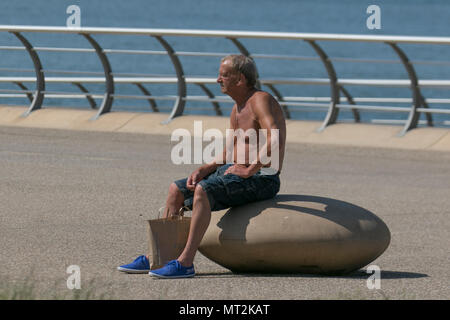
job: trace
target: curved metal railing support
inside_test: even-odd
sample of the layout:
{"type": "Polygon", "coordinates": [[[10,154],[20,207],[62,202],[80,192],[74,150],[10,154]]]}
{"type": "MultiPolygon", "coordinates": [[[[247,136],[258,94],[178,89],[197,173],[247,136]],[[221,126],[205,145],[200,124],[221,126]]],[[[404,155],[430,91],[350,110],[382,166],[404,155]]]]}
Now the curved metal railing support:
{"type": "MultiPolygon", "coordinates": [[[[215,96],[209,88],[205,87],[207,86],[201,83],[196,83],[205,93],[210,99],[214,99],[215,97],[215,96]]],[[[223,114],[220,105],[217,101],[211,101],[212,104],[216,113],[216,115],[222,116],[223,114]]]]}
{"type": "MultiPolygon", "coordinates": [[[[145,96],[151,96],[151,94],[148,89],[143,86],[142,84],[138,83],[134,83],[132,84],[136,85],[145,96]]],[[[147,99],[153,112],[159,112],[159,110],[156,103],[154,99],[147,99]]]]}
{"type": "Polygon", "coordinates": [[[105,91],[102,103],[96,116],[92,120],[98,119],[101,115],[105,113],[110,112],[112,105],[113,101],[114,87],[114,79],[112,74],[112,70],[108,59],[102,48],[90,35],[85,33],[81,33],[89,42],[94,49],[102,64],[104,70],[105,80],[105,91]]]}
{"type": "MultiPolygon", "coordinates": [[[[92,109],[97,109],[97,105],[95,101],[91,95],[86,95],[86,99],[87,99],[92,109]]],[[[73,85],[79,88],[81,92],[89,94],[88,93],[90,92],[80,83],[76,82],[72,82],[73,85]]]]}
{"type": "Polygon", "coordinates": [[[186,84],[183,70],[182,65],[178,57],[173,49],[166,40],[165,40],[160,36],[156,35],[152,37],[155,37],[164,48],[167,52],[167,53],[171,60],[176,72],[177,80],[178,78],[177,84],[178,88],[177,92],[178,94],[172,109],[172,111],[168,119],[162,122],[163,124],[167,124],[174,118],[183,114],[185,103],[185,99],[187,92],[186,84]]]}
{"type": "MultiPolygon", "coordinates": [[[[427,121],[427,125],[431,127],[433,127],[434,126],[433,121],[432,115],[428,113],[425,113],[425,114],[427,121]]],[[[429,107],[428,103],[427,103],[425,98],[421,95],[422,101],[422,106],[425,108],[429,109],[429,107]]]]}
{"type": "Polygon", "coordinates": [[[328,125],[336,123],[339,111],[337,106],[340,102],[340,88],[337,82],[337,78],[335,70],[329,58],[320,46],[313,40],[304,40],[311,45],[320,58],[324,65],[328,74],[330,85],[331,90],[330,95],[331,101],[329,107],[328,112],[321,126],[318,130],[320,132],[324,130],[328,125]]]}
{"type": "MultiPolygon", "coordinates": [[[[20,82],[14,82],[14,84],[15,84],[23,90],[26,91],[28,91],[28,88],[20,82]]],[[[31,104],[33,101],[33,95],[31,93],[27,92],[26,95],[28,99],[30,102],[31,104]]]]}
{"type": "MultiPolygon", "coordinates": [[[[417,127],[420,115],[420,113],[416,110],[422,106],[426,107],[427,105],[423,102],[425,100],[421,94],[417,76],[414,68],[412,64],[409,60],[404,51],[399,48],[396,43],[386,42],[396,53],[399,57],[407,72],[410,80],[410,87],[412,91],[412,96],[413,102],[411,106],[411,110],[408,117],[407,121],[403,129],[399,135],[402,136],[406,134],[410,130],[417,127]]],[[[431,114],[427,114],[428,124],[432,124],[431,114]]]]}
{"type": "MultiPolygon", "coordinates": [[[[356,105],[356,104],[351,95],[344,87],[340,86],[340,89],[341,91],[345,96],[350,105],[356,105]]],[[[360,116],[359,112],[356,108],[352,108],[351,111],[353,115],[355,122],[358,123],[360,122],[360,116]]]]}
{"type": "Polygon", "coordinates": [[[241,54],[246,55],[244,56],[250,57],[250,53],[247,49],[238,39],[230,37],[228,37],[226,38],[233,42],[233,44],[237,47],[241,54]]]}
{"type": "Polygon", "coordinates": [[[22,43],[32,60],[34,66],[36,77],[36,88],[33,99],[30,104],[29,109],[22,116],[28,116],[32,112],[41,108],[44,99],[45,83],[45,78],[41,62],[37,53],[33,47],[30,43],[23,35],[18,32],[12,32],[22,43]]]}

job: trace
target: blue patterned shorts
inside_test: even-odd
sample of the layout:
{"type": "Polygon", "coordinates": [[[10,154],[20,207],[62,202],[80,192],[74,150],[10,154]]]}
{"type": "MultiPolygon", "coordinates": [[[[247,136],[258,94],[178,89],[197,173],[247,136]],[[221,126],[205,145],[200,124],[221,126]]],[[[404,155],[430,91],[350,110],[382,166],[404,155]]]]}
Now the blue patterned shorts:
{"type": "MultiPolygon", "coordinates": [[[[274,197],[278,192],[280,188],[280,184],[279,173],[271,175],[265,175],[259,172],[249,178],[245,178],[232,174],[224,175],[225,171],[234,164],[226,164],[217,168],[216,171],[207,176],[202,180],[199,183],[208,196],[210,206],[212,211],[216,211],[256,201],[266,200],[274,197]]],[[[185,197],[184,206],[192,210],[194,192],[186,188],[187,177],[174,182],[185,197]]]]}

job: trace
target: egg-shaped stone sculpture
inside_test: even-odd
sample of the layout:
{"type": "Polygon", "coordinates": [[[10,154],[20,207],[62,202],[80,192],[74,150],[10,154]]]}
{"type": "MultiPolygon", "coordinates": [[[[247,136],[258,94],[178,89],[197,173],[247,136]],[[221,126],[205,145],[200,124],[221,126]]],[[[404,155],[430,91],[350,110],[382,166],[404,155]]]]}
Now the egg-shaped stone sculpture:
{"type": "Polygon", "coordinates": [[[386,250],[390,242],[390,232],[385,223],[375,215],[367,210],[347,202],[318,196],[280,194],[272,199],[248,204],[212,213],[210,224],[201,242],[199,250],[203,255],[222,266],[234,272],[277,273],[343,274],[360,269],[376,259],[386,250]]]}

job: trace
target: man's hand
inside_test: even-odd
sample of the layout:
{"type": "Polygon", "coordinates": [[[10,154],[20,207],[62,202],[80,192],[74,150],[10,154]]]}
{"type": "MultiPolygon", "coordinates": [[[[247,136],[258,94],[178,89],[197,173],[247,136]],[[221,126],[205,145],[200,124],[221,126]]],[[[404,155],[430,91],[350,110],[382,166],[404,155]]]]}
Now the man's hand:
{"type": "Polygon", "coordinates": [[[196,186],[200,181],[214,170],[206,166],[202,166],[197,169],[188,177],[187,181],[186,186],[188,190],[194,191],[196,186]]]}
{"type": "MultiPolygon", "coordinates": [[[[229,167],[225,172],[224,175],[230,174],[234,174],[239,176],[245,179],[251,176],[257,172],[252,172],[254,171],[251,167],[247,167],[243,165],[238,164],[234,164],[234,165],[229,167]]],[[[260,169],[258,168],[259,169],[255,171],[257,171],[260,169]]]]}

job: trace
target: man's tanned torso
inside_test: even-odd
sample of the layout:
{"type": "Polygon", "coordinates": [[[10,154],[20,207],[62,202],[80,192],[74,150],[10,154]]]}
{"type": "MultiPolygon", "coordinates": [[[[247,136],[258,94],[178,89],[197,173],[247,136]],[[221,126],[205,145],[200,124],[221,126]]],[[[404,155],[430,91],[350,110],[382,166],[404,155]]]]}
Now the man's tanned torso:
{"type": "MultiPolygon", "coordinates": [[[[230,127],[235,130],[241,129],[245,132],[250,129],[254,129],[257,133],[261,129],[266,129],[270,132],[270,129],[279,129],[279,170],[281,170],[284,157],[286,134],[286,128],[285,119],[281,108],[278,102],[269,94],[263,91],[255,90],[251,92],[250,91],[248,99],[239,107],[236,103],[233,107],[230,117],[230,127]]],[[[245,136],[245,157],[246,161],[245,165],[249,165],[251,161],[249,159],[249,137],[245,136]]],[[[234,140],[234,163],[238,163],[237,154],[237,139],[234,140]]],[[[268,163],[265,167],[271,166],[268,163]]]]}

